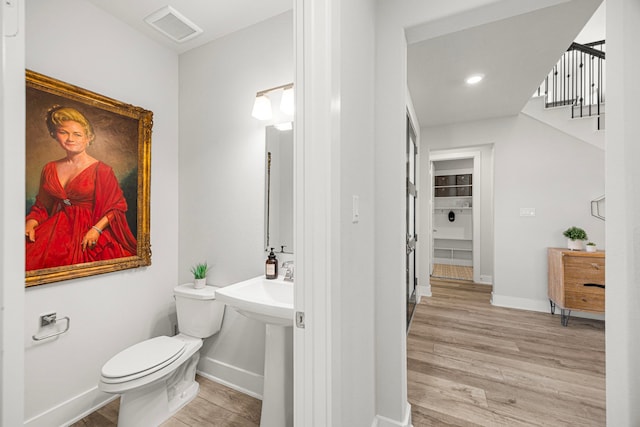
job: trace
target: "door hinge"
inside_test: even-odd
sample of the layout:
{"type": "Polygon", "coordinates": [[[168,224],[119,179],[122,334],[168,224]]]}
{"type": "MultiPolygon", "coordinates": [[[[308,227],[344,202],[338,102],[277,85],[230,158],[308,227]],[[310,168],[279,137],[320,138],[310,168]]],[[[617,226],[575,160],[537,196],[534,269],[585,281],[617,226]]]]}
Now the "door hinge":
{"type": "Polygon", "coordinates": [[[296,327],[301,328],[305,328],[305,316],[304,312],[297,311],[295,314],[296,327]]]}

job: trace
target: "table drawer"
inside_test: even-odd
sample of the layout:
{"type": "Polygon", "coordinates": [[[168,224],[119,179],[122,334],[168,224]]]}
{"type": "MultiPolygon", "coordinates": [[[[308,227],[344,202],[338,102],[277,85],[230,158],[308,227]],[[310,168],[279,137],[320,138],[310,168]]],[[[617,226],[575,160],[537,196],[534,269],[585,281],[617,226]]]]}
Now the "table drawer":
{"type": "Polygon", "coordinates": [[[584,284],[587,283],[605,285],[605,264],[603,258],[593,258],[564,256],[564,278],[565,290],[568,291],[596,293],[599,288],[595,287],[585,287],[584,284]]]}
{"type": "Polygon", "coordinates": [[[600,293],[573,292],[569,291],[565,292],[565,308],[576,310],[582,310],[596,312],[604,312],[605,308],[605,300],[604,289],[600,289],[600,293]]]}

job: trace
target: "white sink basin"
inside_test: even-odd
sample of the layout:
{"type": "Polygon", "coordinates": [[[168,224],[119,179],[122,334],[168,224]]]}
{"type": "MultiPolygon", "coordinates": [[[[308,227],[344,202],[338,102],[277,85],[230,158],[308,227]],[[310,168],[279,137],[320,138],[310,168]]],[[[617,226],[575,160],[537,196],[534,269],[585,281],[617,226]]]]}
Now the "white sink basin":
{"type": "Polygon", "coordinates": [[[293,327],[294,312],[293,308],[294,292],[293,283],[285,281],[281,278],[268,281],[263,275],[216,290],[216,299],[228,305],[245,316],[265,323],[265,354],[263,388],[263,396],[260,427],[293,427],[293,327]]]}
{"type": "Polygon", "coordinates": [[[285,281],[281,278],[269,280],[262,276],[250,279],[224,287],[216,291],[216,299],[232,307],[245,316],[269,324],[283,326],[292,326],[294,317],[293,302],[294,298],[293,294],[294,290],[292,282],[285,281]]]}

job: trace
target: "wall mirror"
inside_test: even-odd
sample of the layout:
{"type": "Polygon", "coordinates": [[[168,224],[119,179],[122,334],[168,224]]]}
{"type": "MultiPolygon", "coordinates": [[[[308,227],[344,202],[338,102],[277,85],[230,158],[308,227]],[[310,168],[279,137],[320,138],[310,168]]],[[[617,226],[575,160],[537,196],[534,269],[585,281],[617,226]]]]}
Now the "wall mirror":
{"type": "Polygon", "coordinates": [[[293,232],[293,130],[280,130],[273,126],[267,126],[265,134],[265,232],[265,247],[267,251],[271,248],[280,253],[294,253],[293,232]]]}

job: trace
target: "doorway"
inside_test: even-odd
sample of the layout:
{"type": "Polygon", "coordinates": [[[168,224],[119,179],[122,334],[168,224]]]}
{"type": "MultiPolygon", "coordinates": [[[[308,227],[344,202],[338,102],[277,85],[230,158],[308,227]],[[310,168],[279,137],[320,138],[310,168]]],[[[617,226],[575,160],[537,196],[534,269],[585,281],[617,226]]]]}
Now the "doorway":
{"type": "Polygon", "coordinates": [[[482,174],[482,147],[462,149],[431,151],[429,157],[430,190],[431,196],[429,214],[431,235],[429,240],[431,248],[429,268],[430,276],[480,283],[487,282],[481,279],[481,239],[480,214],[482,207],[483,182],[487,180],[482,174]]]}
{"type": "Polygon", "coordinates": [[[433,210],[432,215],[433,237],[432,277],[460,280],[473,281],[473,202],[473,158],[433,161],[433,210]]]}
{"type": "Polygon", "coordinates": [[[416,229],[417,169],[417,158],[418,152],[417,148],[416,133],[409,113],[407,113],[406,126],[406,205],[406,291],[407,305],[406,309],[407,317],[407,331],[410,325],[417,301],[416,296],[416,289],[418,284],[417,271],[417,247],[416,243],[418,238],[416,229]]]}

